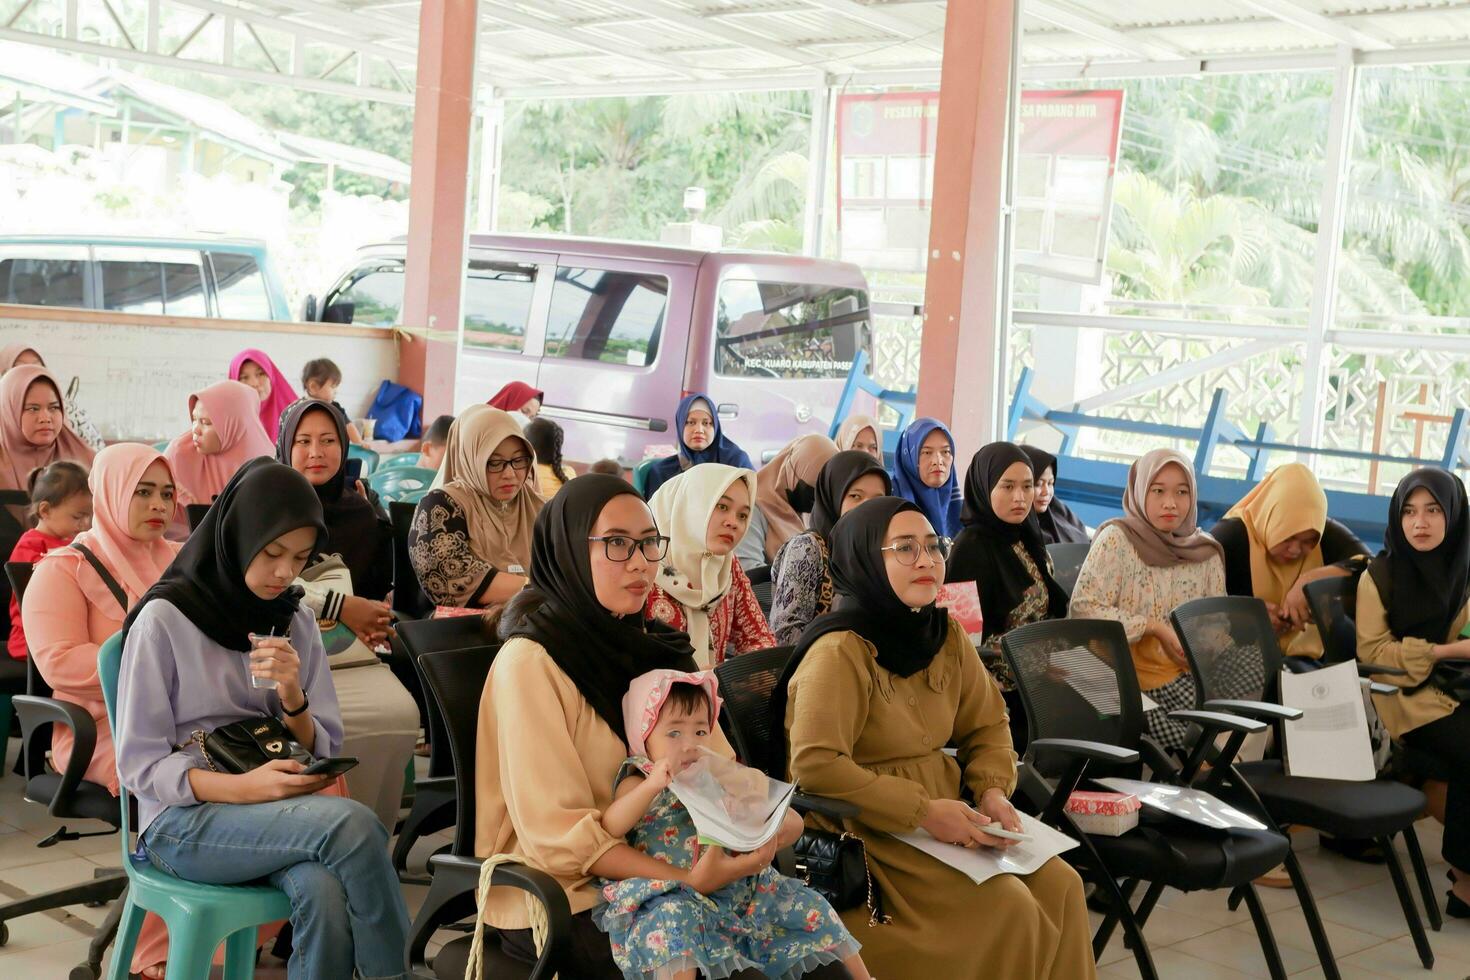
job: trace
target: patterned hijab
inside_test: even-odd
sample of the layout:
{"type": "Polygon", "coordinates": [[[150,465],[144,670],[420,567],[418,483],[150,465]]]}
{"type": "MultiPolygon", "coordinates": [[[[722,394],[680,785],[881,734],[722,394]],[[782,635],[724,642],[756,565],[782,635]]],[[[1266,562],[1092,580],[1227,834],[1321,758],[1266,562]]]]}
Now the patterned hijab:
{"type": "Polygon", "coordinates": [[[630,756],[647,756],[646,739],[655,726],[673,686],[681,683],[704,689],[711,708],[711,731],[717,723],[722,700],[718,693],[718,681],[713,671],[688,672],[671,669],[656,669],[641,675],[633,680],[622,700],[623,716],[630,756]]]}

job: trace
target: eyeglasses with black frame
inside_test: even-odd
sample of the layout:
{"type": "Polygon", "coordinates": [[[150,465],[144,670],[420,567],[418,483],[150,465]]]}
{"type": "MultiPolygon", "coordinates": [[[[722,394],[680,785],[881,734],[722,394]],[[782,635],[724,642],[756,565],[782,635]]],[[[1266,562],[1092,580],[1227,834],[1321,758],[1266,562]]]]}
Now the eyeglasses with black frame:
{"type": "Polygon", "coordinates": [[[487,462],[487,470],[492,473],[502,473],[508,466],[517,472],[525,472],[529,470],[534,459],[529,456],[518,456],[507,460],[492,458],[487,462]]]}
{"type": "Polygon", "coordinates": [[[605,536],[589,536],[588,541],[603,543],[605,557],[611,562],[625,562],[631,560],[635,550],[641,551],[644,558],[652,562],[660,561],[665,557],[670,540],[669,536],[655,535],[639,539],[626,535],[607,535],[605,536]]]}
{"type": "Polygon", "coordinates": [[[883,552],[892,552],[900,563],[910,567],[917,563],[921,547],[936,562],[947,561],[952,545],[951,539],[941,536],[931,536],[921,541],[913,535],[897,539],[893,544],[878,549],[883,552]]]}

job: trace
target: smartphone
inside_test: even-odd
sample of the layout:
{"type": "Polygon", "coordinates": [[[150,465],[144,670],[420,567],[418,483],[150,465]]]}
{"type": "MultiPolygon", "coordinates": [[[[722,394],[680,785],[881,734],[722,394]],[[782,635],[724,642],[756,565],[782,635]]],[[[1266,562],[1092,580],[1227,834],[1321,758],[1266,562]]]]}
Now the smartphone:
{"type": "Polygon", "coordinates": [[[979,828],[982,832],[995,837],[1015,841],[1027,841],[1031,840],[1031,836],[1024,833],[1010,831],[1005,829],[994,823],[979,828]]]}
{"type": "Polygon", "coordinates": [[[354,757],[321,758],[303,770],[301,774],[317,776],[329,776],[333,777],[342,775],[354,768],[358,763],[358,759],[354,757]]]}
{"type": "Polygon", "coordinates": [[[361,477],[362,467],[363,462],[361,458],[348,458],[346,466],[346,477],[349,483],[355,484],[361,477]]]}

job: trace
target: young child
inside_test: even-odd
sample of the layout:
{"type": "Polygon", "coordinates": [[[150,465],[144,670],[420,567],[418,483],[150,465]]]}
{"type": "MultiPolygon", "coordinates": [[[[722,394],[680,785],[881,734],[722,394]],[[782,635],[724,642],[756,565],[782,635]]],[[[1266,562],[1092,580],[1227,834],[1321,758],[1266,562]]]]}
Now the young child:
{"type": "MultiPolygon", "coordinates": [[[[714,731],[720,703],[713,672],[687,673],[664,669],[645,673],[633,681],[622,702],[627,737],[633,754],[619,769],[614,801],[601,817],[604,828],[615,836],[629,836],[632,846],[678,869],[666,879],[638,878],[606,882],[602,891],[607,903],[593,914],[598,926],[609,934],[613,956],[626,978],[692,980],[700,970],[712,978],[757,968],[769,977],[795,978],[819,966],[841,960],[855,980],[872,980],[857,952],[860,947],[822,896],[769,866],[776,842],[749,856],[723,857],[727,861],[747,860],[761,870],[705,894],[690,883],[696,865],[723,856],[700,846],[691,816],[668,787],[674,775],[695,762],[714,731]]],[[[799,834],[800,816],[787,812],[786,836],[799,834]]]]}
{"type": "MultiPolygon", "coordinates": [[[[86,468],[72,461],[59,461],[32,471],[27,482],[31,502],[29,516],[36,526],[22,534],[9,558],[10,562],[37,563],[48,551],[65,546],[78,534],[89,527],[92,513],[92,501],[86,468]]],[[[17,597],[12,594],[10,601],[11,630],[8,640],[8,652],[13,659],[24,660],[28,654],[17,597]]]]}
{"type": "MultiPolygon", "coordinates": [[[[318,358],[307,362],[302,371],[302,383],[306,397],[331,403],[341,413],[344,419],[351,418],[336,400],[336,394],[342,380],[341,369],[330,358],[318,358]]],[[[353,444],[361,444],[365,442],[355,424],[349,421],[347,427],[349,441],[353,444]]]]}
{"type": "Polygon", "coordinates": [[[449,430],[454,420],[454,416],[445,414],[436,418],[426,431],[422,439],[418,464],[420,467],[437,470],[442,463],[445,454],[449,430]]]}
{"type": "Polygon", "coordinates": [[[615,459],[604,458],[596,461],[589,465],[588,472],[617,476],[621,477],[624,476],[624,470],[622,465],[615,459]]]}

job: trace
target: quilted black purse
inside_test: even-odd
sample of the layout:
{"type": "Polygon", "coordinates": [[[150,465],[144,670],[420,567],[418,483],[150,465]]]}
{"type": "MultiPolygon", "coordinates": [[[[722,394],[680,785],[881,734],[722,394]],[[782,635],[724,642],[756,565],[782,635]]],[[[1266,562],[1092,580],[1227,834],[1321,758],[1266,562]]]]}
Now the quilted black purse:
{"type": "Polygon", "coordinates": [[[192,739],[200,748],[211,771],[238,774],[251,771],[270,761],[280,759],[293,759],[308,766],[315,760],[311,753],[304,749],[280,720],[269,716],[261,716],[222,726],[207,734],[197,730],[192,733],[192,739]]]}
{"type": "Polygon", "coordinates": [[[849,832],[836,833],[818,830],[806,830],[793,846],[797,871],[809,887],[818,892],[839,912],[865,905],[870,914],[870,925],[888,924],[890,918],[884,911],[881,892],[874,881],[867,863],[866,850],[862,838],[849,832]]]}

